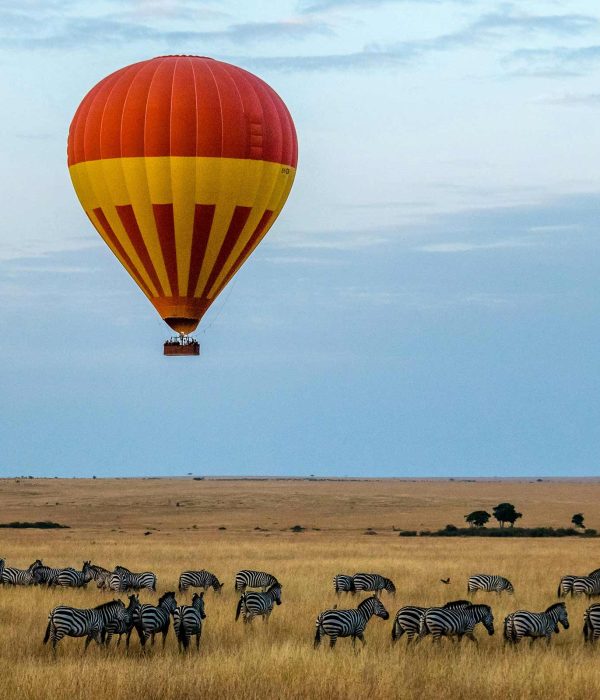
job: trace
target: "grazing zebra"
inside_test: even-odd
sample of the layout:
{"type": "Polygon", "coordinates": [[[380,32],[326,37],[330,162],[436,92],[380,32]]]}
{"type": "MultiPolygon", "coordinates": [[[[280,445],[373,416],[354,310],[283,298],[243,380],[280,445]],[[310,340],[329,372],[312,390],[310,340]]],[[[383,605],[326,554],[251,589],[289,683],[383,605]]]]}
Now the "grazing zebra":
{"type": "Polygon", "coordinates": [[[583,633],[585,642],[595,643],[600,636],[600,604],[596,603],[587,608],[584,614],[584,620],[583,633]]]}
{"type": "Polygon", "coordinates": [[[565,597],[569,594],[573,595],[573,583],[576,579],[581,577],[574,575],[564,575],[560,580],[558,587],[557,594],[558,598],[565,597]]]}
{"type": "Polygon", "coordinates": [[[478,590],[489,592],[501,593],[502,591],[506,591],[510,594],[514,594],[514,588],[511,582],[507,579],[501,576],[495,575],[480,574],[471,576],[468,580],[467,594],[478,592],[478,590]]]}
{"type": "Polygon", "coordinates": [[[196,648],[199,649],[201,633],[202,633],[202,620],[206,618],[204,607],[204,592],[199,593],[194,593],[191,606],[184,605],[176,608],[173,612],[174,631],[177,638],[180,651],[188,650],[191,636],[196,636],[196,648]]]}
{"type": "Polygon", "coordinates": [[[590,577],[599,577],[600,575],[600,568],[594,570],[587,575],[590,577]]]}
{"type": "Polygon", "coordinates": [[[80,609],[67,606],[57,606],[51,612],[43,641],[45,645],[50,639],[54,651],[58,642],[65,636],[78,637],[86,636],[84,652],[93,638],[98,644],[102,644],[106,627],[114,617],[118,616],[125,607],[122,601],[115,600],[90,609],[80,609]]]}
{"type": "Polygon", "coordinates": [[[316,631],[314,641],[314,649],[320,645],[322,635],[330,636],[330,649],[335,646],[338,637],[351,637],[355,647],[357,637],[365,645],[364,633],[367,624],[373,615],[385,620],[389,619],[389,614],[381,601],[374,595],[362,601],[356,609],[332,609],[321,612],[316,619],[316,631]]]}
{"type": "Polygon", "coordinates": [[[4,567],[2,574],[2,582],[6,584],[13,585],[29,586],[35,583],[35,572],[43,564],[39,559],[34,562],[25,570],[12,567],[4,567]]]}
{"type": "Polygon", "coordinates": [[[355,595],[356,591],[352,575],[338,574],[333,577],[333,584],[336,595],[338,595],[342,592],[349,592],[355,595]]]}
{"type": "Polygon", "coordinates": [[[97,588],[104,590],[109,588],[109,582],[112,572],[107,569],[98,565],[91,564],[89,568],[90,568],[92,574],[92,578],[97,584],[97,588]]]}
{"type": "Polygon", "coordinates": [[[183,592],[187,591],[189,587],[202,587],[205,591],[211,587],[218,593],[221,593],[224,584],[220,583],[219,579],[209,571],[203,570],[198,571],[187,571],[182,573],[179,578],[179,592],[183,592]]]}
{"type": "Polygon", "coordinates": [[[276,577],[268,573],[252,570],[239,570],[235,577],[235,590],[238,591],[245,592],[246,588],[261,588],[264,592],[269,587],[279,583],[276,577]]]}
{"type": "Polygon", "coordinates": [[[538,613],[521,610],[509,614],[504,621],[504,641],[516,644],[520,642],[523,637],[531,637],[531,643],[541,637],[545,637],[549,645],[552,634],[559,632],[558,623],[562,625],[564,629],[569,629],[569,624],[565,602],[560,602],[551,606],[544,612],[538,613]]]}
{"type": "MultiPolygon", "coordinates": [[[[401,608],[397,611],[391,633],[392,642],[395,642],[401,638],[403,634],[407,633],[407,643],[410,643],[419,633],[420,618],[428,608],[408,605],[401,608]]],[[[472,602],[465,600],[449,601],[441,607],[445,609],[455,609],[470,606],[472,602]]]]}
{"type": "Polygon", "coordinates": [[[421,615],[418,641],[428,634],[432,635],[433,642],[439,642],[442,636],[452,637],[457,635],[460,642],[463,636],[467,636],[472,642],[478,642],[474,635],[474,629],[479,622],[483,623],[489,635],[494,635],[493,616],[490,606],[481,604],[457,609],[429,608],[421,615]]]}
{"type": "Polygon", "coordinates": [[[177,606],[175,596],[175,592],[168,592],[159,598],[158,606],[147,604],[141,605],[134,614],[134,624],[139,636],[142,647],[144,648],[149,635],[151,638],[151,644],[154,646],[155,636],[158,632],[162,633],[162,643],[164,647],[170,624],[170,615],[177,606]]]}
{"type": "Polygon", "coordinates": [[[281,584],[275,583],[268,588],[266,592],[245,592],[241,595],[237,606],[235,620],[237,621],[241,612],[245,623],[250,623],[255,616],[262,616],[264,621],[267,622],[275,604],[281,605],[281,584]]]}
{"type": "Polygon", "coordinates": [[[576,577],[572,584],[572,595],[574,596],[581,593],[586,595],[589,598],[600,595],[600,577],[595,577],[585,576],[583,577],[576,577]]]}
{"type": "Polygon", "coordinates": [[[379,596],[381,591],[384,590],[393,595],[395,594],[396,590],[395,586],[391,580],[381,575],[373,573],[358,573],[353,575],[353,586],[356,592],[367,591],[374,592],[376,596],[379,596]]]}
{"type": "Polygon", "coordinates": [[[123,634],[126,634],[126,646],[129,647],[130,638],[134,625],[133,619],[135,612],[141,607],[137,593],[129,596],[129,603],[128,607],[118,611],[114,618],[109,621],[106,625],[106,630],[105,645],[109,646],[113,635],[118,634],[117,646],[119,645],[123,634]]]}
{"type": "Polygon", "coordinates": [[[92,572],[89,560],[83,563],[82,571],[78,571],[72,568],[67,568],[60,571],[56,579],[56,585],[63,587],[71,587],[75,588],[86,587],[88,582],[92,579],[92,572]]]}
{"type": "Polygon", "coordinates": [[[138,591],[142,589],[146,589],[155,592],[157,584],[157,576],[152,572],[145,572],[135,573],[124,567],[120,566],[116,566],[114,571],[110,576],[108,586],[111,590],[119,592],[126,592],[130,590],[138,591]]]}

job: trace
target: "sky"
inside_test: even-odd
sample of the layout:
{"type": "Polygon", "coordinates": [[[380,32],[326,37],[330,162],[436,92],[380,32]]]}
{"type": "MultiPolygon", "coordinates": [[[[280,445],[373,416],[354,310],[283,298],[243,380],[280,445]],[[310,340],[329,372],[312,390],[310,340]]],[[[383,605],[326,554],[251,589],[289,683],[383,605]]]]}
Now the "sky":
{"type": "Polygon", "coordinates": [[[0,257],[0,476],[284,475],[429,477],[597,475],[600,457],[600,167],[600,8],[595,0],[530,0],[526,3],[489,0],[121,0],[0,0],[0,138],[2,143],[0,257]],[[66,165],[66,137],[72,116],[85,93],[103,77],[125,65],[161,54],[203,54],[239,65],[266,80],[285,99],[300,139],[297,178],[285,209],[261,245],[210,310],[198,330],[201,358],[164,358],[161,350],[169,330],[93,229],[74,195],[66,165]]]}

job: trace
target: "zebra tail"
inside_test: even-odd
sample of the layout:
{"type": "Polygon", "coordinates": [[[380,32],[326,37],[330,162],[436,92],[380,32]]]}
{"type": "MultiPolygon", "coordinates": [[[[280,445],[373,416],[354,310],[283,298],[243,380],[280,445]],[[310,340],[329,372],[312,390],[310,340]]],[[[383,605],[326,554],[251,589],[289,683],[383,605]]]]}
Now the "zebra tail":
{"type": "Polygon", "coordinates": [[[562,598],[563,596],[562,590],[561,583],[559,583],[557,591],[557,596],[558,598],[562,598]]]}
{"type": "Polygon", "coordinates": [[[188,649],[189,643],[189,637],[185,634],[184,625],[180,623],[177,636],[179,642],[182,646],[184,651],[188,649]]]}
{"type": "Polygon", "coordinates": [[[583,630],[584,642],[588,642],[590,639],[589,618],[588,617],[587,610],[584,616],[584,621],[583,630]]]}
{"type": "Polygon", "coordinates": [[[320,618],[318,618],[317,621],[316,626],[316,630],[313,647],[316,648],[320,645],[321,641],[322,632],[323,632],[320,618]]]}
{"type": "Polygon", "coordinates": [[[52,625],[52,617],[50,616],[47,626],[44,638],[43,639],[43,644],[45,644],[49,641],[52,625]]]}
{"type": "Polygon", "coordinates": [[[430,631],[427,621],[426,617],[423,613],[419,621],[419,640],[431,632],[430,631]]]}
{"type": "Polygon", "coordinates": [[[516,632],[513,619],[509,616],[504,620],[504,639],[508,642],[516,643],[517,639],[516,632]]]}
{"type": "Polygon", "coordinates": [[[243,605],[245,597],[243,593],[239,600],[236,611],[235,622],[239,619],[240,614],[242,610],[243,605]]]}

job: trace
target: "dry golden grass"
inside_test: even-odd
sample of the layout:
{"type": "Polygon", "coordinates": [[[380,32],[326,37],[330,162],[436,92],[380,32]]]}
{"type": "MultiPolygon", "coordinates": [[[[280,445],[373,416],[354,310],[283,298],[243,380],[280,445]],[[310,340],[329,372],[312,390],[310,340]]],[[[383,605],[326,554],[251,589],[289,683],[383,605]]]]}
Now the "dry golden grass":
{"type": "MultiPolygon", "coordinates": [[[[599,540],[543,539],[518,540],[399,538],[390,526],[420,528],[455,523],[469,510],[510,499],[526,516],[525,525],[567,525],[572,513],[582,510],[593,527],[598,521],[598,483],[561,483],[337,482],[87,481],[0,481],[1,521],[51,519],[71,525],[72,530],[50,531],[0,530],[0,554],[10,564],[25,566],[38,556],[51,565],[80,565],[85,558],[109,567],[119,563],[136,570],[151,569],[158,573],[159,591],[175,590],[179,573],[187,568],[209,568],[227,583],[221,596],[207,592],[207,616],[200,654],[180,655],[171,632],[164,650],[159,645],[143,655],[136,638],[128,655],[123,648],[104,650],[94,645],[82,656],[83,640],[64,639],[55,657],[41,643],[50,609],[59,602],[88,608],[109,598],[92,587],[77,591],[0,588],[0,696],[40,697],[151,698],[347,698],[352,696],[427,698],[498,697],[507,698],[589,698],[600,696],[600,650],[584,646],[581,631],[585,600],[568,601],[571,629],[555,637],[549,649],[543,644],[504,650],[500,633],[505,614],[520,607],[539,611],[556,601],[556,586],[562,573],[585,572],[600,565],[599,540]],[[339,640],[336,650],[312,648],[316,613],[336,603],[331,581],[334,572],[381,571],[397,582],[398,594],[382,598],[391,615],[404,603],[431,604],[465,596],[467,575],[478,572],[499,572],[511,578],[517,591],[513,597],[479,594],[479,599],[493,605],[497,632],[492,638],[478,627],[479,647],[465,641],[459,646],[444,642],[436,649],[429,640],[409,649],[404,641],[390,645],[391,621],[372,620],[366,630],[367,647],[354,654],[349,640],[339,640]],[[244,567],[261,568],[276,574],[283,583],[283,604],[274,610],[269,626],[257,619],[249,629],[233,621],[237,599],[232,587],[235,570],[244,567]],[[322,529],[293,534],[287,528],[296,523],[322,529]],[[379,530],[378,536],[365,536],[362,531],[369,526],[379,530]],[[450,575],[449,587],[438,582],[450,575]]],[[[358,601],[347,596],[342,602],[354,606],[358,601]]],[[[142,600],[153,601],[156,597],[142,592],[142,600]]]]}

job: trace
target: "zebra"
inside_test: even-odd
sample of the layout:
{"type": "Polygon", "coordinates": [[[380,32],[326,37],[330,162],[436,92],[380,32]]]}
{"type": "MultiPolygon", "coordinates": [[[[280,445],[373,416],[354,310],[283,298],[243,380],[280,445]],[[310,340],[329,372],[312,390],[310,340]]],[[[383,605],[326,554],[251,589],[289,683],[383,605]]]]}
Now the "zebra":
{"type": "Polygon", "coordinates": [[[552,634],[559,632],[559,622],[565,630],[569,628],[569,623],[565,602],[560,602],[552,605],[543,612],[538,613],[522,610],[511,613],[504,619],[504,636],[505,642],[518,644],[523,637],[531,637],[531,643],[541,637],[545,637],[549,645],[552,634]]]}
{"type": "Polygon", "coordinates": [[[135,573],[124,567],[120,566],[116,566],[114,571],[110,576],[108,586],[110,589],[118,592],[126,592],[130,590],[138,591],[141,589],[147,589],[156,593],[157,577],[152,571],[135,573]]]}
{"type": "Polygon", "coordinates": [[[90,568],[92,574],[92,578],[97,584],[97,588],[104,590],[109,588],[109,582],[112,572],[107,569],[98,565],[91,564],[89,568],[90,568]]]}
{"type": "Polygon", "coordinates": [[[57,606],[51,612],[43,641],[45,645],[50,639],[54,652],[58,643],[64,636],[79,637],[86,636],[84,653],[92,639],[99,644],[103,644],[106,625],[126,607],[121,600],[115,600],[90,609],[80,609],[67,606],[57,606]]]}
{"type": "Polygon", "coordinates": [[[180,651],[184,651],[188,649],[191,636],[196,636],[196,648],[199,649],[203,621],[206,617],[204,609],[204,591],[199,594],[194,592],[191,606],[183,605],[176,608],[173,612],[174,631],[177,638],[180,651]]]}
{"type": "Polygon", "coordinates": [[[37,567],[34,573],[34,583],[37,585],[44,585],[51,586],[56,585],[58,576],[63,570],[63,568],[53,568],[42,565],[37,567]]]}
{"type": "Polygon", "coordinates": [[[338,595],[342,592],[349,592],[355,595],[356,591],[354,586],[353,577],[350,575],[338,574],[333,577],[333,584],[336,595],[338,595]]]}
{"type": "Polygon", "coordinates": [[[575,575],[564,575],[560,580],[558,587],[557,594],[558,598],[565,597],[570,593],[573,597],[573,583],[576,579],[582,577],[575,575]]]}
{"type": "Polygon", "coordinates": [[[480,574],[469,577],[468,581],[467,594],[474,593],[480,590],[488,592],[495,592],[499,594],[503,591],[505,591],[510,594],[514,594],[514,588],[511,582],[504,577],[497,575],[480,574]]]}
{"type": "Polygon", "coordinates": [[[587,575],[590,577],[599,577],[600,575],[600,568],[594,570],[587,575]]]}
{"type": "MultiPolygon", "coordinates": [[[[401,638],[403,634],[407,633],[407,642],[409,643],[419,634],[419,625],[421,616],[425,613],[428,608],[408,605],[401,608],[397,611],[391,633],[392,642],[395,642],[401,638]]],[[[455,609],[470,606],[471,602],[467,600],[457,600],[448,602],[441,607],[445,609],[455,609]]]]}
{"type": "Polygon", "coordinates": [[[474,634],[474,629],[479,622],[483,623],[489,635],[494,635],[493,616],[490,605],[479,604],[457,609],[430,608],[421,615],[419,626],[419,636],[417,641],[421,641],[426,634],[431,634],[434,643],[440,642],[442,636],[452,637],[457,636],[459,641],[465,636],[475,643],[479,643],[474,634]]]}
{"type": "Polygon", "coordinates": [[[576,594],[583,593],[589,598],[600,595],[600,577],[593,577],[585,576],[575,578],[572,584],[572,595],[575,596],[576,594]]]}
{"type": "Polygon", "coordinates": [[[213,588],[216,593],[221,593],[224,584],[220,583],[219,579],[209,571],[203,570],[198,571],[187,571],[182,573],[179,578],[179,592],[185,592],[190,587],[202,587],[206,591],[209,587],[213,588]]]}
{"type": "Polygon", "coordinates": [[[5,560],[2,558],[0,558],[0,583],[2,583],[2,579],[5,566],[5,560]]]}
{"type": "Polygon", "coordinates": [[[43,564],[39,559],[34,562],[25,570],[12,567],[4,567],[2,574],[2,582],[6,584],[13,585],[29,586],[35,583],[35,572],[43,564]]]}
{"type": "Polygon", "coordinates": [[[394,583],[389,579],[379,574],[371,573],[356,573],[353,577],[353,586],[356,591],[365,591],[374,592],[376,596],[379,596],[381,591],[384,590],[395,596],[396,590],[394,583]]]}
{"type": "Polygon", "coordinates": [[[587,642],[595,643],[600,636],[600,604],[596,603],[587,608],[584,614],[584,624],[583,629],[584,641],[587,642]]]}
{"type": "Polygon", "coordinates": [[[245,592],[241,595],[237,606],[235,620],[239,620],[240,612],[243,616],[244,623],[250,623],[255,616],[262,616],[264,620],[267,624],[275,603],[280,606],[281,602],[281,584],[275,583],[268,587],[267,592],[245,592]]]}
{"type": "Polygon", "coordinates": [[[366,643],[363,633],[370,619],[374,615],[385,620],[389,619],[389,614],[382,602],[376,595],[364,599],[355,609],[331,609],[321,612],[316,618],[316,630],[313,647],[317,648],[320,644],[322,636],[326,635],[330,637],[330,648],[334,647],[339,637],[351,637],[354,648],[358,637],[364,645],[366,643]]]}
{"type": "Polygon", "coordinates": [[[107,623],[106,628],[105,645],[109,646],[113,635],[118,634],[117,646],[119,645],[123,634],[126,634],[126,646],[129,647],[130,638],[134,625],[133,617],[135,613],[140,607],[139,598],[137,594],[133,594],[128,597],[129,601],[128,607],[120,610],[114,618],[107,623]]]}
{"type": "Polygon", "coordinates": [[[246,588],[261,588],[263,592],[269,587],[279,583],[276,577],[268,573],[252,570],[241,570],[236,573],[235,580],[235,591],[245,592],[246,588]]]}
{"type": "Polygon", "coordinates": [[[56,585],[63,587],[71,587],[75,588],[86,587],[93,576],[89,560],[83,563],[82,571],[78,571],[72,568],[68,568],[61,570],[56,579],[56,585]]]}
{"type": "Polygon", "coordinates": [[[175,596],[175,592],[168,592],[159,597],[158,606],[147,604],[141,605],[133,615],[134,625],[138,633],[142,647],[144,648],[149,635],[151,638],[151,644],[154,646],[155,636],[158,632],[162,632],[162,643],[164,647],[170,624],[170,615],[177,606],[177,602],[175,596]]]}

